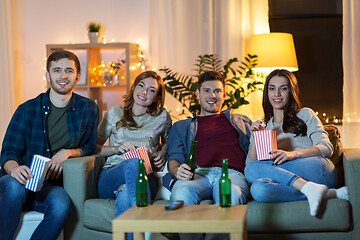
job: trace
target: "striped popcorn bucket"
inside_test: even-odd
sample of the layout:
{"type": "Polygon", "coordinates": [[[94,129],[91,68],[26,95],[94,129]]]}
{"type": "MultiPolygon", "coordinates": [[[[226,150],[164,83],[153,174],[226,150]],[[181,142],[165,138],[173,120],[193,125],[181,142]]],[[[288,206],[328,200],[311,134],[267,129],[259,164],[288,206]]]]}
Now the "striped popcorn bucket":
{"type": "Polygon", "coordinates": [[[47,162],[51,160],[50,159],[39,155],[34,155],[30,166],[30,169],[33,175],[33,178],[29,179],[28,180],[25,185],[25,188],[30,190],[34,192],[41,190],[45,177],[47,170],[47,162]]]}
{"type": "Polygon", "coordinates": [[[126,159],[136,158],[141,159],[143,159],[145,163],[145,166],[147,174],[149,174],[153,172],[151,164],[146,147],[144,146],[139,148],[138,148],[134,150],[127,152],[123,154],[126,159]]]}
{"type": "Polygon", "coordinates": [[[256,150],[258,160],[270,160],[271,156],[270,152],[277,149],[277,134],[275,131],[269,130],[264,130],[260,131],[254,131],[254,135],[256,150]]]}

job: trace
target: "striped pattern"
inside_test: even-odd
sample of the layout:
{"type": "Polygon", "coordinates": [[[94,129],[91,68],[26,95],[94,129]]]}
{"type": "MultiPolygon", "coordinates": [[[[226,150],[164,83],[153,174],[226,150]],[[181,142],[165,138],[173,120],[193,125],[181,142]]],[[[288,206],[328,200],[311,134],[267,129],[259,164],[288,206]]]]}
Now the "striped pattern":
{"type": "Polygon", "coordinates": [[[128,159],[134,158],[143,159],[145,163],[145,166],[147,174],[149,174],[153,172],[151,165],[151,163],[148,155],[147,150],[145,146],[138,148],[129,152],[124,153],[124,156],[127,160],[128,159]]]}
{"type": "Polygon", "coordinates": [[[277,134],[275,131],[269,130],[265,130],[261,131],[254,131],[254,135],[256,150],[258,160],[270,160],[271,156],[270,152],[277,149],[277,134]]]}
{"type": "Polygon", "coordinates": [[[25,188],[30,190],[34,192],[40,191],[43,185],[43,182],[45,178],[46,171],[46,163],[51,160],[50,159],[39,155],[34,155],[31,164],[30,169],[33,174],[33,178],[29,179],[25,184],[25,188]]]}

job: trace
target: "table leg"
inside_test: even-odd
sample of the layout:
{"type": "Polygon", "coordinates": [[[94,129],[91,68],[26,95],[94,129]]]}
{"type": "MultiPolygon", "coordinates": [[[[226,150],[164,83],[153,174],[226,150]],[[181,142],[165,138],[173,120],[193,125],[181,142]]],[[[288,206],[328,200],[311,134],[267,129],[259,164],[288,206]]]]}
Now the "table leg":
{"type": "Polygon", "coordinates": [[[134,233],[134,240],[144,240],[145,238],[145,237],[144,233],[134,233]]]}
{"type": "Polygon", "coordinates": [[[126,233],[124,232],[113,232],[113,240],[125,240],[126,237],[126,233]]]}
{"type": "Polygon", "coordinates": [[[247,240],[247,235],[243,233],[230,233],[230,240],[247,240]]]}

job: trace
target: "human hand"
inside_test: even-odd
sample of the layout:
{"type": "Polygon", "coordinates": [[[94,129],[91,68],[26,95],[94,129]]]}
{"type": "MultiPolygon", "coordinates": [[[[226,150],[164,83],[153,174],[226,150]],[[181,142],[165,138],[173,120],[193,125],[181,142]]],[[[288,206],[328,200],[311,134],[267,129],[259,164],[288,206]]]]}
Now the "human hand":
{"type": "Polygon", "coordinates": [[[154,156],[155,156],[152,161],[156,168],[160,170],[161,172],[164,168],[166,163],[166,155],[163,151],[159,151],[154,154],[154,156]]]}
{"type": "Polygon", "coordinates": [[[175,177],[179,180],[188,180],[192,179],[193,175],[193,173],[191,171],[191,167],[184,163],[180,165],[177,170],[176,173],[175,177]]]}
{"type": "Polygon", "coordinates": [[[62,167],[63,161],[67,160],[70,156],[70,154],[69,150],[66,149],[62,149],[56,153],[47,164],[48,164],[48,169],[46,177],[48,179],[58,179],[61,175],[63,169],[62,167]]]}
{"type": "Polygon", "coordinates": [[[20,184],[25,185],[28,179],[32,178],[33,176],[32,172],[31,172],[30,168],[25,165],[14,166],[10,171],[10,175],[20,183],[20,184]]]}
{"type": "Polygon", "coordinates": [[[136,147],[132,144],[128,142],[125,143],[120,146],[116,148],[115,153],[116,154],[122,154],[136,149],[136,147]]]}
{"type": "Polygon", "coordinates": [[[274,161],[273,164],[275,165],[279,165],[286,162],[287,161],[293,160],[297,158],[297,155],[295,151],[290,151],[292,152],[280,150],[274,150],[270,152],[271,156],[271,157],[274,161]]]}
{"type": "Polygon", "coordinates": [[[266,125],[264,124],[266,123],[264,123],[259,120],[258,120],[254,122],[253,122],[250,128],[252,132],[262,130],[264,130],[266,125]]]}

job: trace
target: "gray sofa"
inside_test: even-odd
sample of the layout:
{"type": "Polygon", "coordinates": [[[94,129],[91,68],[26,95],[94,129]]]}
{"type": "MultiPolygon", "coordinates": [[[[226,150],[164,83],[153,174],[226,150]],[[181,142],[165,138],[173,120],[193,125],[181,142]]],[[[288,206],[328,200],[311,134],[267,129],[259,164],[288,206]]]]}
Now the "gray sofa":
{"type": "MultiPolygon", "coordinates": [[[[248,235],[248,239],[292,239],[339,239],[356,240],[360,239],[360,186],[360,149],[345,149],[343,159],[345,185],[348,187],[349,195],[349,201],[338,199],[330,199],[323,204],[318,217],[313,217],[309,215],[309,209],[307,201],[302,201],[282,203],[272,203],[265,204],[252,201],[248,202],[248,213],[247,217],[248,235]]],[[[111,200],[98,199],[97,192],[97,185],[98,175],[102,167],[105,160],[103,156],[95,155],[94,156],[84,157],[74,159],[64,162],[64,188],[68,193],[72,201],[72,212],[65,226],[64,237],[68,239],[78,240],[82,239],[87,240],[96,239],[111,239],[111,224],[114,217],[115,201],[111,200]]],[[[166,201],[157,201],[156,204],[166,203],[166,201]]]]}

